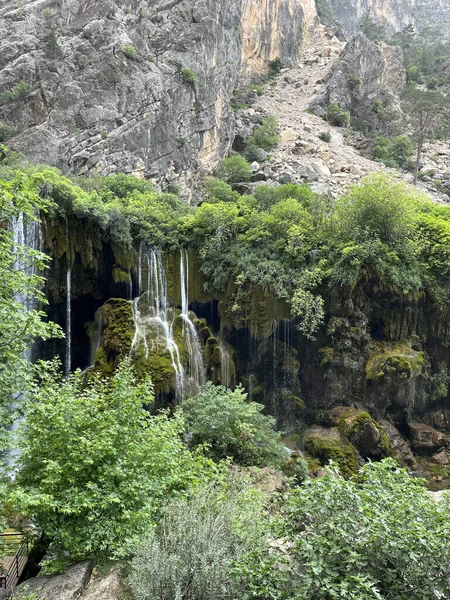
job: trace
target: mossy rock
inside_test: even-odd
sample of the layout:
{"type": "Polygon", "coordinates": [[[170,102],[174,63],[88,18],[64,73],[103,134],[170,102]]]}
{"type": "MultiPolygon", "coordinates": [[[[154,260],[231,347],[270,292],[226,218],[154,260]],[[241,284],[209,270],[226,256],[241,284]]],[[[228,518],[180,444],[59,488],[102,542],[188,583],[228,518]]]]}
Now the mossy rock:
{"type": "Polygon", "coordinates": [[[351,476],[357,472],[359,468],[358,454],[355,448],[347,439],[340,435],[339,431],[335,428],[314,427],[306,432],[304,443],[305,451],[313,458],[319,460],[322,466],[327,465],[330,460],[334,461],[338,464],[341,474],[347,478],[351,476]]]}
{"type": "Polygon", "coordinates": [[[130,273],[115,265],[112,272],[112,276],[114,283],[131,283],[131,277],[130,273]]]}
{"type": "Polygon", "coordinates": [[[407,380],[420,375],[423,373],[426,365],[426,360],[424,352],[413,350],[408,344],[400,342],[382,342],[377,344],[376,350],[370,356],[366,364],[366,380],[379,381],[386,377],[394,377],[399,380],[407,380]]]}
{"type": "Polygon", "coordinates": [[[255,339],[261,340],[270,336],[281,320],[288,320],[292,318],[290,307],[286,300],[277,297],[273,291],[259,286],[237,286],[234,281],[230,281],[226,293],[221,299],[218,307],[222,325],[231,329],[238,329],[249,328],[251,336],[255,339]]]}
{"type": "MultiPolygon", "coordinates": [[[[101,329],[100,344],[95,359],[95,369],[100,371],[105,375],[111,375],[121,358],[130,352],[132,342],[135,329],[132,313],[132,308],[130,303],[123,299],[114,298],[109,300],[99,309],[100,315],[98,319],[96,317],[96,323],[101,323],[101,329]]],[[[94,334],[91,326],[90,334],[93,338],[94,334]]]]}
{"type": "Polygon", "coordinates": [[[339,422],[338,429],[342,436],[346,437],[363,458],[380,459],[390,455],[390,445],[389,438],[378,423],[366,412],[351,408],[343,414],[339,422]]]}

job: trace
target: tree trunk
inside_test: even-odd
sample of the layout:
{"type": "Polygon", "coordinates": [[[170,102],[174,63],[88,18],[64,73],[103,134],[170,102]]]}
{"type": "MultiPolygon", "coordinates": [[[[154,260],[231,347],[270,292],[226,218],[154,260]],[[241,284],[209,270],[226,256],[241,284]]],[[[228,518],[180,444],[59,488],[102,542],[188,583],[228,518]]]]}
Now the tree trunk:
{"type": "Polygon", "coordinates": [[[420,161],[423,143],[423,136],[420,136],[418,142],[416,158],[415,166],[414,171],[414,179],[412,183],[417,184],[418,174],[420,165],[420,161]]]}

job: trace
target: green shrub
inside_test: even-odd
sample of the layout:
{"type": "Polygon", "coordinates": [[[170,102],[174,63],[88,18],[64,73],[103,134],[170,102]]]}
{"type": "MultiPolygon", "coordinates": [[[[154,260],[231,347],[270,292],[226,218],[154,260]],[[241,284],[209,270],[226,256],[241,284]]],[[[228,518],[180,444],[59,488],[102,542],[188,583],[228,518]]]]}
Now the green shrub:
{"type": "Polygon", "coordinates": [[[280,58],[281,57],[276,57],[276,58],[270,61],[269,62],[269,77],[273,77],[279,74],[281,70],[284,66],[280,58]]]}
{"type": "Polygon", "coordinates": [[[198,78],[198,77],[195,71],[191,68],[182,68],[180,72],[183,82],[187,84],[194,85],[198,78]]]}
{"type": "Polygon", "coordinates": [[[185,416],[187,431],[192,437],[192,444],[208,444],[215,459],[219,460],[228,457],[233,457],[236,462],[245,465],[268,466],[280,466],[286,456],[285,447],[279,442],[280,437],[274,429],[275,421],[272,417],[262,414],[264,407],[260,404],[247,401],[247,395],[240,386],[233,391],[222,386],[216,386],[209,381],[197,396],[185,400],[183,404],[183,412],[185,416]]]}
{"type": "Polygon", "coordinates": [[[273,116],[267,116],[260,126],[256,127],[253,133],[245,142],[246,146],[254,146],[258,148],[261,148],[267,151],[271,149],[279,143],[278,129],[279,125],[277,119],[273,116]]]}
{"type": "Polygon", "coordinates": [[[31,86],[27,83],[22,81],[17,84],[10,90],[7,90],[0,95],[0,100],[13,101],[13,100],[24,99],[28,97],[31,91],[31,86]]]}
{"type": "Polygon", "coordinates": [[[220,179],[228,183],[232,186],[238,183],[250,181],[252,174],[251,166],[247,160],[241,156],[237,155],[233,155],[221,161],[215,171],[215,176],[220,179]]]}
{"type": "Polygon", "coordinates": [[[130,44],[125,44],[122,49],[125,56],[127,58],[130,60],[134,60],[136,59],[138,54],[137,50],[134,46],[130,44]]]}
{"type": "Polygon", "coordinates": [[[261,85],[257,84],[251,84],[249,87],[249,91],[256,92],[257,96],[262,96],[263,94],[263,89],[261,85]]]}
{"type": "Polygon", "coordinates": [[[356,93],[360,91],[362,85],[362,81],[359,77],[352,73],[351,73],[347,75],[348,84],[350,89],[356,93]]]}
{"type": "Polygon", "coordinates": [[[205,188],[207,192],[207,202],[237,202],[240,196],[237,192],[232,190],[231,186],[222,180],[214,177],[208,177],[205,183],[205,188]]]}
{"type": "Polygon", "coordinates": [[[246,552],[258,550],[262,543],[263,526],[261,494],[250,488],[237,481],[226,491],[216,487],[205,487],[197,494],[191,498],[169,504],[165,510],[161,522],[148,535],[136,552],[131,564],[131,573],[129,579],[134,599],[139,600],[173,600],[177,598],[187,600],[209,600],[219,598],[242,598],[242,582],[233,576],[233,565],[238,563],[246,552]]]}
{"type": "Polygon", "coordinates": [[[325,142],[329,143],[331,140],[331,132],[329,131],[325,132],[321,132],[319,135],[319,139],[320,139],[325,142]]]}
{"type": "Polygon", "coordinates": [[[42,379],[28,396],[24,410],[24,426],[21,432],[12,500],[18,511],[32,520],[36,527],[52,541],[52,555],[61,559],[81,559],[92,555],[121,556],[127,554],[140,536],[156,518],[162,500],[173,494],[177,496],[207,474],[212,465],[210,461],[190,454],[180,438],[185,423],[179,418],[170,418],[164,413],[152,417],[142,406],[152,404],[153,392],[149,379],[138,382],[127,358],[111,378],[93,377],[88,385],[80,371],[65,379],[53,369],[41,373],[42,379]]]}
{"type": "Polygon", "coordinates": [[[340,127],[345,127],[349,125],[350,121],[350,116],[349,112],[345,111],[341,107],[337,101],[332,101],[328,106],[326,110],[324,118],[332,125],[340,127]]]}
{"type": "Polygon", "coordinates": [[[3,123],[0,122],[0,143],[6,142],[7,141],[13,137],[19,132],[19,128],[15,126],[10,125],[3,123]]]}
{"type": "Polygon", "coordinates": [[[293,545],[291,557],[292,571],[296,580],[296,593],[291,597],[324,600],[339,598],[364,600],[429,600],[448,597],[450,591],[450,583],[445,566],[450,562],[450,525],[447,501],[437,502],[429,496],[423,481],[412,478],[390,458],[380,462],[366,464],[359,473],[346,481],[338,475],[333,467],[328,469],[326,476],[311,480],[293,491],[289,503],[288,521],[285,535],[293,545]]]}
{"type": "Polygon", "coordinates": [[[378,161],[380,161],[390,167],[404,167],[414,151],[414,145],[410,138],[406,135],[400,135],[390,139],[382,136],[378,136],[374,139],[372,151],[373,158],[378,161]]]}

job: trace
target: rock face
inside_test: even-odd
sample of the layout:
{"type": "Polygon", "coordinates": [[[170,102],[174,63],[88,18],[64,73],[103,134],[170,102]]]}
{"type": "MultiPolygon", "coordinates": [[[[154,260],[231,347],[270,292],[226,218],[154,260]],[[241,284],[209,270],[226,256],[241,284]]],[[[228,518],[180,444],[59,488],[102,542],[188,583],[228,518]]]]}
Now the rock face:
{"type": "Polygon", "coordinates": [[[317,3],[319,15],[323,21],[329,25],[334,25],[338,27],[342,34],[348,37],[357,33],[361,26],[368,18],[377,25],[383,27],[386,31],[391,33],[402,29],[411,24],[420,30],[430,26],[437,27],[447,34],[450,30],[450,2],[446,0],[416,0],[414,3],[408,0],[323,0],[317,3]]]}
{"type": "Polygon", "coordinates": [[[370,123],[373,129],[382,131],[386,128],[387,119],[391,120],[401,114],[398,104],[398,95],[406,81],[402,55],[400,49],[384,44],[377,45],[369,40],[364,35],[360,34],[350,40],[343,50],[339,58],[329,72],[323,85],[311,100],[310,107],[316,111],[322,111],[332,102],[338,102],[341,107],[350,112],[352,116],[370,123]]]}
{"type": "Polygon", "coordinates": [[[303,10],[300,0],[266,0],[262,4],[253,0],[191,0],[151,2],[132,0],[126,5],[114,0],[103,0],[93,3],[83,0],[33,2],[29,0],[19,5],[13,0],[5,0],[0,9],[0,95],[0,122],[10,127],[14,135],[8,144],[38,162],[42,161],[79,174],[94,172],[104,174],[119,171],[160,179],[164,174],[169,183],[183,173],[189,178],[199,169],[210,170],[230,147],[233,136],[234,120],[229,102],[244,60],[246,72],[261,69],[264,60],[278,56],[289,62],[297,57],[302,31],[303,10]]]}
{"type": "Polygon", "coordinates": [[[413,450],[420,453],[428,453],[433,452],[443,447],[448,447],[450,444],[450,437],[440,432],[429,426],[422,423],[412,422],[408,423],[409,429],[409,436],[411,440],[411,445],[413,450]]]}
{"type": "MultiPolygon", "coordinates": [[[[36,577],[25,582],[17,587],[14,597],[19,598],[22,593],[29,595],[33,593],[37,593],[37,600],[78,600],[87,586],[91,576],[92,570],[92,564],[90,561],[80,562],[69,567],[66,573],[59,575],[36,577]]],[[[102,600],[110,600],[105,596],[102,600]]]]}

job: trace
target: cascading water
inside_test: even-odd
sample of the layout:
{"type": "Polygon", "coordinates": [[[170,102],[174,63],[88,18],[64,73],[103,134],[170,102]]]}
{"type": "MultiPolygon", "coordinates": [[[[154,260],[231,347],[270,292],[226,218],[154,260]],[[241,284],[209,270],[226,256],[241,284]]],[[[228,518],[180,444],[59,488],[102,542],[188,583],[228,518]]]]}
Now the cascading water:
{"type": "MultiPolygon", "coordinates": [[[[17,217],[13,217],[11,225],[12,226],[15,261],[14,269],[21,272],[28,276],[33,276],[38,274],[38,270],[32,261],[25,262],[21,256],[19,249],[22,247],[27,247],[36,251],[42,251],[43,242],[42,233],[42,225],[40,219],[25,221],[22,212],[17,217]]],[[[37,304],[36,298],[26,295],[23,291],[16,295],[16,300],[28,311],[37,310],[37,304]]],[[[13,468],[14,460],[18,452],[15,450],[11,450],[7,458],[8,467],[13,468]]],[[[18,406],[21,394],[19,391],[15,396],[11,408],[15,410],[18,406]]],[[[32,357],[32,346],[25,350],[24,354],[27,361],[31,361],[32,357]]],[[[20,419],[18,419],[12,424],[11,431],[16,431],[20,424],[20,419]]]]}
{"type": "Polygon", "coordinates": [[[175,391],[176,399],[180,400],[184,397],[185,385],[185,376],[178,346],[174,338],[174,319],[176,315],[174,309],[169,307],[168,298],[167,280],[160,253],[157,249],[148,250],[141,244],[138,263],[138,287],[141,294],[142,291],[144,269],[147,271],[147,288],[146,295],[142,295],[133,301],[133,317],[135,325],[135,332],[131,349],[134,353],[140,345],[144,346],[145,355],[147,359],[152,352],[161,355],[168,351],[175,374],[175,391]]]}
{"type": "Polygon", "coordinates": [[[71,370],[71,336],[71,267],[69,250],[70,246],[69,230],[68,221],[66,221],[66,232],[68,249],[67,254],[67,261],[66,286],[66,329],[65,333],[66,339],[65,370],[65,376],[68,377],[71,370]]]}
{"type": "Polygon", "coordinates": [[[222,385],[228,388],[232,386],[232,379],[231,358],[230,354],[225,345],[220,339],[219,341],[219,345],[221,353],[221,360],[220,381],[222,385]]]}
{"type": "Polygon", "coordinates": [[[180,272],[181,294],[181,317],[183,320],[183,337],[187,348],[188,356],[188,360],[186,368],[186,390],[190,395],[194,395],[198,393],[205,379],[205,370],[203,358],[203,354],[197,331],[190,317],[188,306],[189,290],[188,286],[189,278],[189,267],[187,250],[183,249],[180,254],[180,272]]]}

